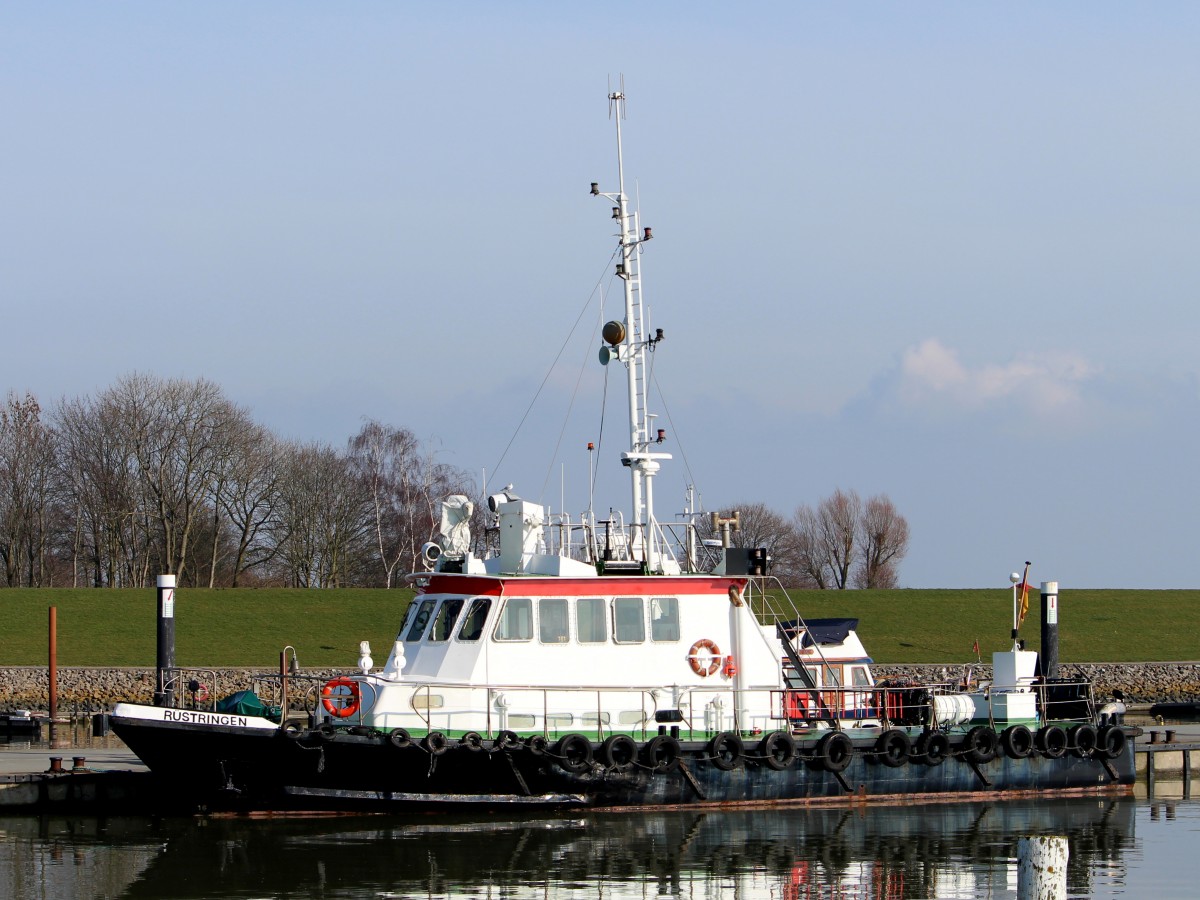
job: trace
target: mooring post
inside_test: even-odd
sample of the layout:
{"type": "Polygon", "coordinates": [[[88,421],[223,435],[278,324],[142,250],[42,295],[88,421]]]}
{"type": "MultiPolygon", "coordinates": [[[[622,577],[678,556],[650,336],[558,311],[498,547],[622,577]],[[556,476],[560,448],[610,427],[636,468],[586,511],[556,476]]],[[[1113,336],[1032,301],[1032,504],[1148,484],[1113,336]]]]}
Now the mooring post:
{"type": "Polygon", "coordinates": [[[1041,675],[1048,680],[1057,677],[1058,673],[1058,584],[1055,580],[1041,583],[1041,675]]]}
{"type": "Polygon", "coordinates": [[[1018,839],[1018,864],[1017,897],[1021,900],[1056,900],[1067,897],[1067,867],[1069,860],[1069,846],[1066,836],[1035,836],[1018,839]]]}
{"type": "Polygon", "coordinates": [[[57,651],[56,628],[56,607],[52,606],[49,608],[48,631],[48,699],[49,715],[52,725],[57,718],[57,651]]]}
{"type": "Polygon", "coordinates": [[[174,600],[176,581],[175,575],[159,575],[157,579],[157,665],[156,690],[154,697],[154,705],[168,707],[173,706],[174,692],[174,683],[170,680],[169,670],[174,669],[175,659],[174,600]]]}

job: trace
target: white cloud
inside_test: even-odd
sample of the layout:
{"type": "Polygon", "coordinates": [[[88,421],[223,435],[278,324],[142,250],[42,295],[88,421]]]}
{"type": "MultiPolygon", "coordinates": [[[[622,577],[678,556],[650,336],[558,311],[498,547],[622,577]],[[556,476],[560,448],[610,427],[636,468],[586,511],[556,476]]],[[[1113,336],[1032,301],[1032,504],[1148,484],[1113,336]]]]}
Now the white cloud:
{"type": "Polygon", "coordinates": [[[936,338],[929,338],[903,352],[895,394],[908,407],[948,407],[975,411],[1001,403],[1018,405],[1039,416],[1060,415],[1077,407],[1082,403],[1081,390],[1100,371],[1081,357],[1061,354],[1042,357],[1023,353],[1007,363],[983,365],[973,368],[963,364],[955,350],[944,345],[936,338]]]}

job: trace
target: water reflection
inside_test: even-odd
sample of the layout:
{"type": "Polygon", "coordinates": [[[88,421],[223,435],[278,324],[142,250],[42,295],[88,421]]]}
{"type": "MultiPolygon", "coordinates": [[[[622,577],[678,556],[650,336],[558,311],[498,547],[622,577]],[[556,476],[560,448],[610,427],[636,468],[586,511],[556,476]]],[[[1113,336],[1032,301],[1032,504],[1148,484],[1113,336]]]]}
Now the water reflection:
{"type": "Polygon", "coordinates": [[[1095,895],[1098,879],[1110,887],[1124,883],[1126,855],[1134,840],[1134,800],[1059,801],[783,811],[629,814],[504,819],[455,816],[173,820],[0,819],[0,896],[176,898],[292,896],[353,897],[535,896],[674,897],[854,898],[1015,896],[1017,842],[1028,835],[1065,835],[1069,845],[1068,890],[1073,897],[1095,895]]]}

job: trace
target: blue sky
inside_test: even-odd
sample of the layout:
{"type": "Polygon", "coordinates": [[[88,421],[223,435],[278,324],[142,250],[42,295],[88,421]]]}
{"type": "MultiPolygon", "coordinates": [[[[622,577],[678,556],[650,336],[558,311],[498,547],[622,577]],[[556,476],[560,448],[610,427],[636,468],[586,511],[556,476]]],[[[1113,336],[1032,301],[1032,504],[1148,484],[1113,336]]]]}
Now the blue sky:
{"type": "MultiPolygon", "coordinates": [[[[606,116],[609,79],[625,76],[627,177],[656,236],[645,257],[644,284],[653,324],[667,332],[654,369],[675,460],[656,483],[660,517],[669,517],[693,481],[709,509],[760,500],[787,514],[840,488],[889,494],[909,520],[914,540],[900,580],[911,587],[1001,587],[1026,558],[1034,576],[1069,587],[1200,587],[1197,559],[1200,237],[1200,8],[1190,4],[828,4],[606,3],[575,12],[557,4],[130,3],[0,6],[0,97],[6,117],[0,151],[0,390],[30,391],[44,401],[99,391],[130,371],[211,379],[281,436],[343,444],[367,416],[414,430],[453,464],[577,513],[586,504],[587,450],[600,431],[599,309],[588,305],[614,244],[606,204],[587,195],[588,182],[615,185],[613,126],[606,116]],[[584,317],[507,456],[504,448],[580,314],[584,317]]],[[[626,506],[616,440],[625,412],[610,400],[595,504],[626,506]]]]}

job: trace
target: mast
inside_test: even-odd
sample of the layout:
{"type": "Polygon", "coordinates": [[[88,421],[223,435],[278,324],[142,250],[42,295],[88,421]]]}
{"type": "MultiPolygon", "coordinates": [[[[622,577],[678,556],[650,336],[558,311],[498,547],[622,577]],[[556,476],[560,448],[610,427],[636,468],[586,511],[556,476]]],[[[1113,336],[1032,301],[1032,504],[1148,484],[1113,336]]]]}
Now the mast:
{"type": "Polygon", "coordinates": [[[641,245],[653,238],[650,227],[639,230],[638,212],[631,211],[624,184],[622,135],[625,95],[620,89],[607,95],[616,124],[618,174],[618,192],[601,193],[596,182],[592,184],[592,195],[605,197],[614,203],[612,216],[618,222],[620,258],[615,270],[624,287],[624,317],[619,329],[610,330],[611,323],[605,327],[605,339],[611,347],[601,351],[605,363],[615,357],[626,367],[629,419],[629,450],[622,454],[622,464],[630,468],[632,509],[631,540],[634,547],[639,545],[648,572],[660,569],[660,539],[653,503],[653,480],[660,467],[660,461],[671,458],[670,454],[652,451],[652,445],[663,442],[664,435],[651,429],[652,414],[648,412],[648,386],[647,357],[662,339],[661,328],[650,337],[646,327],[640,271],[641,245]]]}

